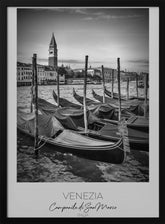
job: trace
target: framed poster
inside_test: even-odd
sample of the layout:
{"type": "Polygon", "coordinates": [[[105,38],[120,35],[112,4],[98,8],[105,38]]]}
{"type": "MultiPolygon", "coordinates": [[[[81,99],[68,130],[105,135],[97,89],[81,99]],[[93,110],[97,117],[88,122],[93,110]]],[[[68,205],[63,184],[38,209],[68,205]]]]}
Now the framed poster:
{"type": "Polygon", "coordinates": [[[142,2],[130,1],[111,2],[99,1],[95,3],[82,1],[77,2],[55,1],[23,1],[2,1],[1,7],[2,29],[2,49],[1,54],[2,74],[1,78],[2,102],[3,107],[1,110],[3,118],[1,129],[1,142],[4,147],[1,152],[2,206],[2,219],[3,223],[11,221],[17,223],[18,218],[30,223],[31,218],[43,222],[40,218],[47,218],[45,222],[51,222],[56,218],[108,218],[118,222],[132,222],[137,218],[143,221],[156,223],[163,220],[159,204],[160,175],[159,170],[161,160],[159,146],[159,89],[161,77],[160,70],[160,59],[162,48],[159,41],[162,28],[162,17],[164,8],[161,2],[146,1],[142,2]],[[118,120],[119,116],[124,117],[126,136],[118,128],[118,120]],[[86,79],[86,89],[84,92],[84,75],[86,79]],[[33,80],[35,74],[37,78],[33,80]],[[35,83],[37,87],[33,88],[35,83]]]}

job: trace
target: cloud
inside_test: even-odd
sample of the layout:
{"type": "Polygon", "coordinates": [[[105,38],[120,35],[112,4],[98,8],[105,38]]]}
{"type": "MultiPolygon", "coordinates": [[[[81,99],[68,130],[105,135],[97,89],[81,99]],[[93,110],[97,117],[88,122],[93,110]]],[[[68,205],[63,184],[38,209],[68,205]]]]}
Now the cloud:
{"type": "Polygon", "coordinates": [[[100,16],[104,19],[127,19],[140,18],[141,16],[142,15],[138,15],[134,14],[136,15],[106,15],[100,16]]]}
{"type": "Polygon", "coordinates": [[[48,58],[39,58],[37,59],[41,62],[48,62],[48,58]]]}
{"type": "Polygon", "coordinates": [[[68,63],[79,64],[83,64],[84,62],[85,61],[73,59],[62,59],[64,60],[59,59],[59,62],[62,63],[68,63]]]}
{"type": "MultiPolygon", "coordinates": [[[[85,64],[85,60],[70,59],[59,59],[58,61],[59,63],[70,64],[85,64]]],[[[38,58],[38,62],[39,60],[42,64],[42,61],[44,63],[48,63],[48,58],[38,58]]],[[[104,63],[101,61],[90,61],[91,62],[88,64],[94,63],[92,64],[99,63],[104,63]]]]}
{"type": "Polygon", "coordinates": [[[92,17],[84,17],[83,20],[87,21],[95,19],[92,17]]]}
{"type": "Polygon", "coordinates": [[[144,64],[148,65],[149,64],[149,60],[145,59],[131,59],[133,60],[128,60],[129,63],[133,63],[144,64]]]}
{"type": "Polygon", "coordinates": [[[93,20],[102,19],[132,19],[141,18],[145,16],[142,14],[135,13],[133,14],[129,12],[127,13],[129,14],[124,14],[122,15],[121,13],[115,14],[111,10],[111,12],[101,8],[97,9],[91,8],[57,8],[53,10],[55,10],[61,12],[67,12],[71,14],[73,14],[73,13],[82,15],[87,16],[82,19],[87,20],[95,19],[93,20]]]}
{"type": "Polygon", "coordinates": [[[131,11],[127,11],[127,14],[125,10],[117,11],[114,10],[114,12],[112,9],[110,10],[107,9],[107,10],[100,8],[101,9],[85,8],[78,8],[76,9],[72,9],[72,13],[74,13],[84,15],[83,20],[97,20],[101,19],[106,20],[115,20],[120,19],[118,20],[127,19],[136,19],[143,18],[144,16],[144,14],[138,13],[136,12],[132,13],[131,11]]]}
{"type": "MultiPolygon", "coordinates": [[[[59,59],[58,62],[63,63],[69,63],[78,64],[82,64],[85,62],[83,60],[71,59],[59,59]]],[[[47,62],[48,62],[48,58],[38,58],[39,61],[44,63],[47,62]]]]}
{"type": "MultiPolygon", "coordinates": [[[[76,14],[82,16],[82,20],[87,20],[85,21],[92,20],[97,20],[101,19],[105,20],[126,19],[135,19],[144,17],[144,14],[139,14],[135,12],[133,13],[128,12],[128,14],[125,14],[124,10],[119,12],[119,11],[116,12],[114,8],[114,11],[112,10],[100,8],[80,8],[54,7],[51,8],[45,8],[23,9],[25,12],[26,10],[30,11],[29,10],[34,13],[56,13],[61,13],[65,15],[65,14],[76,15],[76,14]],[[116,13],[118,14],[115,14],[116,13]]],[[[21,10],[23,10],[22,9],[18,9],[21,10]]]]}
{"type": "MultiPolygon", "coordinates": [[[[85,64],[85,60],[70,59],[62,59],[64,60],[59,59],[58,61],[61,63],[66,63],[70,64],[68,63],[73,64],[85,64]]],[[[96,63],[103,63],[100,61],[91,61],[93,60],[89,61],[89,64],[96,63]]]]}
{"type": "Polygon", "coordinates": [[[73,9],[74,12],[78,14],[82,14],[85,15],[83,14],[87,15],[88,13],[86,9],[82,9],[78,8],[77,9],[73,9]]]}

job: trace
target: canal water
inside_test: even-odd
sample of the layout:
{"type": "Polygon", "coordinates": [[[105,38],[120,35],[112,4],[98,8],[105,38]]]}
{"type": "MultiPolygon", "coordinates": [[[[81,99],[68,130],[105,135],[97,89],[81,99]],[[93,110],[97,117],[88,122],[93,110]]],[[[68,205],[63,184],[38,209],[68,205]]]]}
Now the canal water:
{"type": "MultiPolygon", "coordinates": [[[[131,151],[127,156],[126,161],[122,164],[118,165],[85,159],[71,154],[57,152],[51,150],[45,145],[40,150],[38,160],[34,156],[34,143],[32,139],[18,132],[17,133],[17,181],[20,182],[149,182],[149,153],[147,152],[131,150],[131,151]]],[[[17,87],[17,106],[25,108],[29,111],[31,98],[30,93],[30,87],[24,87],[17,87]]],[[[69,100],[75,103],[79,103],[73,98],[73,86],[78,94],[83,95],[83,85],[60,85],[60,96],[69,100]]],[[[39,97],[45,99],[51,103],[55,104],[52,94],[54,89],[56,92],[57,86],[39,86],[38,93],[39,97]]],[[[102,94],[102,85],[87,85],[87,97],[93,99],[92,94],[92,87],[98,94],[102,94]]],[[[136,95],[135,90],[135,82],[130,82],[130,96],[136,95]]],[[[121,93],[126,95],[126,83],[121,83],[121,93]]],[[[143,89],[139,89],[139,96],[143,96],[143,89]]],[[[117,92],[117,83],[115,83],[114,92],[117,92]]],[[[110,84],[106,84],[108,90],[111,90],[110,84]]]]}

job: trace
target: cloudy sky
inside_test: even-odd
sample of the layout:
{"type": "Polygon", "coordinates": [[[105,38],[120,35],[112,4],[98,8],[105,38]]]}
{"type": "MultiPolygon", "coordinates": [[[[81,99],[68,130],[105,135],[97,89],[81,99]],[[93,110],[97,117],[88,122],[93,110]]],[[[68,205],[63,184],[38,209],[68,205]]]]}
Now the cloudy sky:
{"type": "Polygon", "coordinates": [[[89,65],[96,67],[103,65],[107,67],[116,68],[117,66],[117,57],[120,57],[121,64],[121,68],[130,71],[148,71],[149,53],[149,13],[148,9],[100,8],[64,8],[37,9],[18,9],[17,14],[17,60],[23,62],[31,62],[32,53],[37,53],[38,63],[44,64],[48,64],[48,48],[53,31],[57,42],[58,54],[58,65],[69,65],[73,68],[84,68],[84,63],[85,55],[89,55],[89,65]]]}

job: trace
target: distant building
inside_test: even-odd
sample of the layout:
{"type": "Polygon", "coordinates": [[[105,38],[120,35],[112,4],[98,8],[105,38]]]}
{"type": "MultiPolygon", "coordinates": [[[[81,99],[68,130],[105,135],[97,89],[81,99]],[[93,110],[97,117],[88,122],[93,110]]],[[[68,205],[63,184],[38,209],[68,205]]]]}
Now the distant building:
{"type": "Polygon", "coordinates": [[[77,84],[81,85],[82,84],[83,86],[84,82],[84,78],[80,78],[76,79],[70,79],[68,80],[68,84],[77,84]]]}
{"type": "Polygon", "coordinates": [[[87,70],[87,74],[92,76],[93,77],[95,73],[95,69],[90,68],[90,69],[87,70]]]}
{"type": "Polygon", "coordinates": [[[101,71],[98,69],[94,68],[90,68],[87,70],[87,74],[93,76],[91,77],[96,76],[102,77],[101,76],[101,71]]]}
{"type": "MultiPolygon", "coordinates": [[[[84,85],[84,78],[69,78],[68,80],[67,78],[67,82],[66,80],[67,84],[70,84],[77,85],[75,84],[80,85],[84,85]]],[[[87,82],[88,84],[92,84],[93,82],[89,79],[91,78],[87,78],[87,82]]]]}
{"type": "Polygon", "coordinates": [[[80,71],[80,73],[84,71],[84,69],[80,69],[82,68],[78,69],[73,69],[74,74],[75,73],[79,73],[80,71]]]}
{"type": "Polygon", "coordinates": [[[57,50],[57,45],[55,40],[54,33],[52,33],[52,37],[49,45],[49,54],[48,61],[48,65],[54,67],[52,68],[57,68],[58,64],[57,66],[58,59],[57,50]]]}
{"type": "Polygon", "coordinates": [[[136,80],[137,73],[135,72],[124,72],[124,71],[120,73],[121,77],[122,82],[123,81],[127,81],[128,77],[130,81],[132,81],[136,80]]]}
{"type": "Polygon", "coordinates": [[[106,68],[105,66],[104,71],[105,82],[110,82],[112,79],[112,74],[114,71],[114,81],[117,80],[117,70],[116,69],[108,68],[106,68]]]}
{"type": "MultiPolygon", "coordinates": [[[[108,68],[105,67],[104,70],[104,74],[105,82],[111,82],[112,78],[112,74],[114,71],[114,81],[117,81],[117,75],[118,71],[116,69],[108,68]]],[[[121,69],[120,73],[120,77],[121,81],[126,81],[128,77],[130,81],[132,81],[136,79],[136,77],[137,73],[135,72],[130,72],[122,71],[121,69]]],[[[101,68],[98,69],[101,71],[101,68]]]]}
{"type": "MultiPolygon", "coordinates": [[[[105,82],[110,82],[112,79],[112,74],[114,71],[114,81],[117,80],[117,70],[115,69],[104,67],[104,76],[105,82]]],[[[100,75],[102,79],[102,72],[101,74],[102,70],[100,66],[98,69],[100,71],[100,75]]]]}
{"type": "Polygon", "coordinates": [[[32,79],[32,66],[33,65],[24,63],[18,62],[17,63],[17,84],[18,86],[27,85],[31,85],[32,79]]]}
{"type": "MultiPolygon", "coordinates": [[[[37,64],[38,83],[40,85],[56,84],[57,80],[57,72],[53,67],[49,66],[41,65],[37,64]]],[[[17,62],[17,85],[20,86],[31,85],[32,81],[32,64],[28,64],[19,62],[17,62]]],[[[62,84],[66,83],[65,82],[65,74],[59,74],[59,82],[62,84]]]]}
{"type": "MultiPolygon", "coordinates": [[[[96,68],[91,68],[91,67],[87,70],[87,74],[91,76],[92,77],[96,75],[101,77],[101,71],[100,70],[96,68]]],[[[75,69],[73,70],[74,74],[81,74],[79,73],[84,74],[85,70],[83,69],[75,69]]]]}
{"type": "Polygon", "coordinates": [[[51,66],[37,65],[38,77],[38,81],[39,85],[55,84],[57,80],[57,71],[52,67],[51,66]]]}

